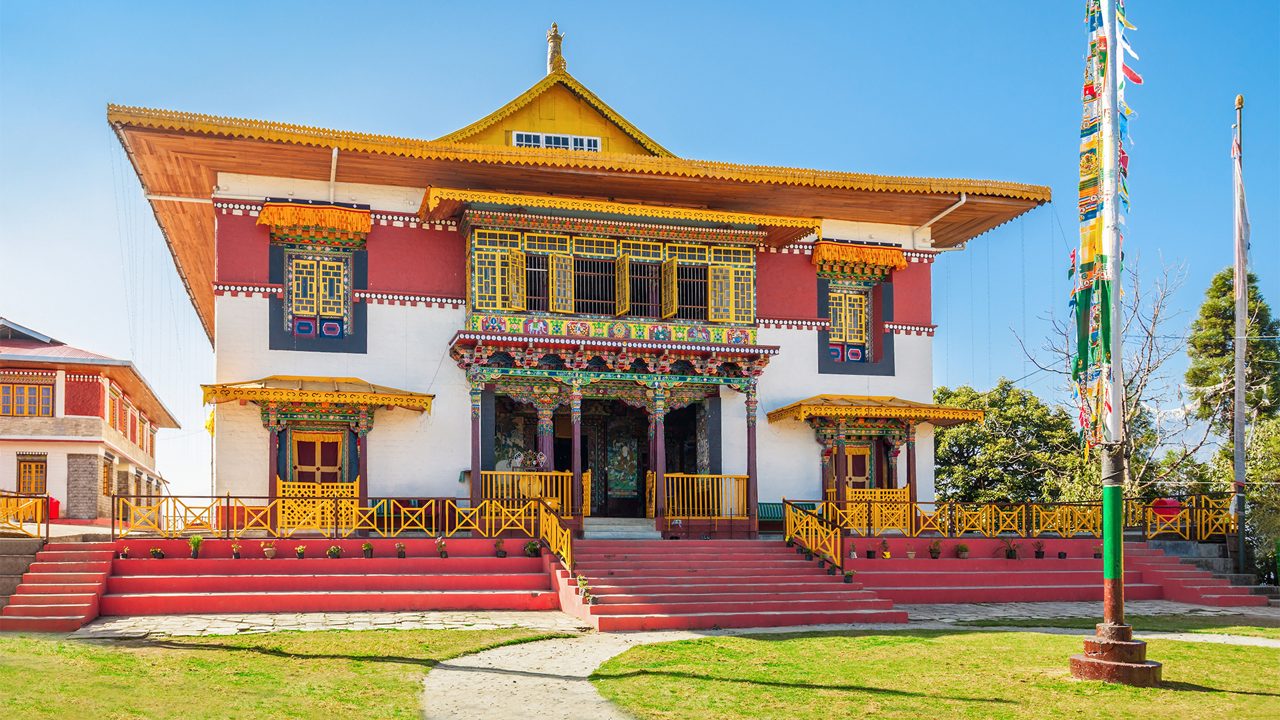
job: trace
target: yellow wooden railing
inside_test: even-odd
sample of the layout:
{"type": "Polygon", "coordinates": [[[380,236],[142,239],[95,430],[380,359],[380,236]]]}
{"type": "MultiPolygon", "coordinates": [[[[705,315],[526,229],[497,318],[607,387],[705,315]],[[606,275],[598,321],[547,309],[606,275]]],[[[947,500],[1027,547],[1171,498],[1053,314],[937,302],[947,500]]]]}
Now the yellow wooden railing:
{"type": "MultiPolygon", "coordinates": [[[[956,537],[968,535],[990,537],[1013,535],[1028,537],[1051,535],[1062,537],[1100,537],[1102,521],[1101,505],[1097,503],[969,503],[963,502],[911,503],[905,496],[906,490],[860,490],[844,503],[829,501],[817,503],[819,514],[851,534],[864,535],[901,534],[911,536],[934,534],[956,537]]],[[[1174,506],[1134,499],[1125,500],[1125,527],[1143,532],[1146,537],[1174,536],[1183,539],[1205,540],[1236,533],[1236,518],[1231,511],[1231,497],[1194,496],[1174,506]]]]}
{"type": "Polygon", "coordinates": [[[573,571],[574,563],[572,543],[573,534],[553,508],[543,502],[537,502],[537,528],[538,538],[547,545],[552,554],[560,558],[567,570],[573,571]]]}
{"type": "Polygon", "coordinates": [[[651,519],[655,517],[656,472],[651,470],[646,472],[645,476],[646,510],[646,517],[651,519]]]}
{"type": "Polygon", "coordinates": [[[829,561],[839,569],[843,567],[842,537],[841,528],[829,520],[815,513],[796,506],[784,499],[784,536],[787,541],[792,542],[816,555],[829,561]]]}
{"type": "Polygon", "coordinates": [[[10,532],[30,537],[48,537],[48,514],[49,498],[47,494],[34,495],[0,491],[0,531],[10,532]]]}
{"type": "Polygon", "coordinates": [[[669,473],[664,476],[665,488],[665,515],[668,520],[717,520],[746,519],[748,515],[747,499],[748,475],[724,475],[669,473]]]}
{"type": "MultiPolygon", "coordinates": [[[[566,471],[544,472],[505,471],[481,471],[481,496],[485,499],[517,499],[544,500],[556,511],[567,517],[572,517],[578,509],[573,505],[573,473],[566,471]]],[[[590,493],[591,471],[583,471],[582,483],[584,491],[590,493]]],[[[584,494],[584,505],[589,506],[589,494],[584,494]]]]}

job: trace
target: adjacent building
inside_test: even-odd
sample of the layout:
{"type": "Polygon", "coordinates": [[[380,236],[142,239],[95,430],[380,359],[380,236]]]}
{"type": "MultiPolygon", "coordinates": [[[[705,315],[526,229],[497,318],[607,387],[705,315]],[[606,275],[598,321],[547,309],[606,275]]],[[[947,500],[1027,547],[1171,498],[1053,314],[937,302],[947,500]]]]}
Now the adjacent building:
{"type": "Polygon", "coordinates": [[[929,500],[933,494],[933,428],[981,415],[932,405],[932,268],[936,258],[1051,199],[1048,187],[997,181],[899,177],[713,162],[676,157],[569,74],[553,27],[546,76],[494,113],[437,140],[417,140],[145,108],[111,106],[107,114],[139,177],[216,354],[216,381],[204,387],[204,399],[217,406],[214,458],[216,491],[240,497],[466,498],[545,496],[569,516],[653,517],[664,533],[752,533],[761,503],[877,492],[929,500]]]}
{"type": "Polygon", "coordinates": [[[180,427],[132,362],[114,359],[76,348],[0,317],[0,491],[49,496],[57,505],[60,518],[89,519],[111,516],[110,496],[154,497],[166,494],[166,482],[155,467],[157,429],[180,427]]]}

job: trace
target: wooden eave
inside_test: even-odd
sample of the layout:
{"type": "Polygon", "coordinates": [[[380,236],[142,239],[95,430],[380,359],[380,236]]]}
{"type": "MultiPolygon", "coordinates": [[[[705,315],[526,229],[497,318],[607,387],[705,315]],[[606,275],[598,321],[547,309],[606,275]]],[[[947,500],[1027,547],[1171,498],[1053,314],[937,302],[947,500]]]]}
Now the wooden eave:
{"type": "Polygon", "coordinates": [[[927,422],[939,427],[945,427],[968,422],[980,422],[984,416],[984,411],[909,401],[889,396],[867,396],[826,394],[812,397],[768,412],[767,417],[770,424],[791,419],[802,422],[810,417],[864,419],[899,419],[914,423],[927,422]]]}
{"type": "Polygon", "coordinates": [[[434,396],[376,385],[357,378],[305,376],[270,376],[262,379],[233,383],[201,385],[203,401],[207,404],[232,401],[249,402],[261,405],[286,402],[378,407],[399,407],[420,412],[430,412],[434,396]]]}
{"type": "Polygon", "coordinates": [[[689,160],[667,157],[505,147],[406,139],[267,122],[109,105],[108,119],[125,149],[147,195],[194,200],[151,199],[152,208],[205,330],[212,341],[214,261],[214,211],[210,204],[219,172],[329,181],[333,147],[340,150],[336,181],[419,188],[432,186],[549,195],[728,212],[911,225],[927,223],[966,193],[967,202],[932,225],[934,247],[951,247],[976,237],[1050,200],[1049,187],[994,181],[899,177],[689,160]]]}
{"type": "Polygon", "coordinates": [[[73,374],[105,376],[119,387],[133,405],[137,408],[157,427],[168,429],[180,429],[181,425],[159,398],[157,394],[137,369],[131,361],[110,359],[60,358],[41,358],[37,356],[17,355],[5,355],[0,352],[0,367],[54,371],[60,370],[73,374]]]}

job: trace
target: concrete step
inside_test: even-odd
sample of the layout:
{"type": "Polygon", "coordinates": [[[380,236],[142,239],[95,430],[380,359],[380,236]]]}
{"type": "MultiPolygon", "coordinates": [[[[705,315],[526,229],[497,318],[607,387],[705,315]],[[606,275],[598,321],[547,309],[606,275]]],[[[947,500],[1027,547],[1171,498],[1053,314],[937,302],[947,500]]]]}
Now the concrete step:
{"type": "MultiPolygon", "coordinates": [[[[589,583],[594,594],[678,594],[690,596],[705,594],[724,594],[733,593],[758,594],[762,592],[795,593],[824,592],[836,587],[838,581],[834,578],[815,576],[811,578],[777,581],[771,578],[765,580],[713,582],[674,582],[667,578],[652,578],[645,582],[619,582],[612,578],[590,578],[589,583]]],[[[848,585],[838,584],[846,589],[861,589],[859,582],[848,585]]]]}
{"type": "Polygon", "coordinates": [[[108,594],[244,592],[332,591],[337,592],[424,591],[551,590],[551,578],[546,572],[531,573],[473,574],[334,574],[302,575],[298,574],[114,576],[108,579],[106,589],[108,594]]]}
{"type": "Polygon", "coordinates": [[[39,562],[93,561],[111,561],[117,554],[111,550],[42,550],[36,554],[35,559],[39,562]]]}
{"type": "Polygon", "coordinates": [[[96,592],[80,593],[47,593],[41,594],[29,593],[13,596],[11,604],[28,605],[91,605],[97,602],[98,596],[96,592]]]}
{"type": "Polygon", "coordinates": [[[28,617],[88,617],[94,609],[92,603],[42,604],[19,604],[11,602],[0,611],[0,615],[7,617],[23,616],[28,617]]]}
{"type": "Polygon", "coordinates": [[[89,618],[77,616],[57,617],[43,617],[9,616],[0,615],[0,632],[57,633],[67,633],[75,631],[88,622],[89,618]]]}
{"type": "Polygon", "coordinates": [[[0,538],[0,555],[33,555],[43,547],[44,543],[43,539],[35,538],[0,538]]]}
{"type": "MultiPolygon", "coordinates": [[[[44,549],[50,551],[105,551],[114,552],[117,550],[115,542],[68,542],[54,541],[45,546],[44,549]]],[[[134,540],[135,544],[140,544],[147,541],[147,539],[134,540]]],[[[123,540],[121,544],[127,544],[123,540]]]]}
{"type": "Polygon", "coordinates": [[[870,610],[890,610],[894,606],[891,601],[878,598],[858,598],[842,600],[800,601],[789,600],[773,601],[747,600],[743,601],[718,599],[700,599],[690,602],[664,603],[644,599],[629,603],[594,604],[589,606],[589,612],[593,615],[665,615],[687,613],[709,613],[820,612],[835,613],[845,611],[870,610]]]}
{"type": "Polygon", "coordinates": [[[663,593],[645,594],[623,593],[600,593],[598,586],[591,586],[591,591],[601,605],[624,604],[639,602],[648,602],[672,604],[683,603],[708,603],[720,601],[730,602],[749,601],[773,602],[792,601],[800,602],[805,601],[817,602],[847,600],[869,600],[878,598],[874,592],[858,589],[856,584],[841,584],[828,591],[786,592],[774,592],[772,588],[767,592],[752,592],[745,589],[735,592],[693,593],[663,593]]]}
{"type": "Polygon", "coordinates": [[[14,594],[16,596],[35,594],[64,594],[97,593],[102,587],[101,583],[25,583],[18,586],[14,594]]]}
{"type": "Polygon", "coordinates": [[[375,557],[368,560],[358,556],[335,559],[324,557],[322,549],[320,556],[301,559],[282,555],[270,560],[261,557],[236,560],[228,558],[179,558],[114,560],[112,567],[114,576],[163,575],[248,575],[281,574],[316,575],[417,574],[428,575],[449,574],[495,574],[543,572],[542,559],[510,554],[507,558],[487,557],[410,557],[402,559],[394,557],[375,557]]]}
{"type": "MultiPolygon", "coordinates": [[[[1023,602],[1072,602],[1101,601],[1103,594],[1101,582],[1089,585],[1001,587],[974,586],[962,587],[887,587],[867,586],[880,596],[902,604],[1002,603],[1023,602]]],[[[1132,600],[1161,599],[1163,595],[1160,585],[1134,584],[1125,587],[1126,598],[1132,600]]]]}
{"type": "Polygon", "coordinates": [[[594,616],[599,630],[613,632],[683,629],[701,629],[743,627],[784,627],[826,624],[879,623],[906,623],[908,613],[898,610],[846,610],[835,612],[756,612],[724,613],[714,612],[679,614],[594,616]]]}
{"type": "Polygon", "coordinates": [[[100,604],[100,615],[151,615],[197,613],[321,612],[369,612],[437,610],[554,610],[559,606],[557,593],[549,591],[496,591],[430,592],[416,591],[344,592],[324,591],[320,592],[259,592],[114,594],[103,595],[100,604]]]}
{"type": "Polygon", "coordinates": [[[58,572],[47,572],[43,573],[29,573],[23,576],[23,584],[35,584],[39,585],[48,584],[89,583],[99,583],[105,580],[107,573],[79,572],[72,573],[58,572]]]}
{"type": "Polygon", "coordinates": [[[27,568],[33,563],[33,555],[0,555],[0,575],[20,575],[26,572],[27,568]]]}

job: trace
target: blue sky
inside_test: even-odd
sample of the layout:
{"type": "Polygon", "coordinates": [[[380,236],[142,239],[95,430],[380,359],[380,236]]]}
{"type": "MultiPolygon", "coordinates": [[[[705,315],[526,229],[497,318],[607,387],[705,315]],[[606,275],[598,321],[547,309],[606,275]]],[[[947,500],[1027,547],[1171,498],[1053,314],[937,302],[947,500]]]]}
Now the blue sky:
{"type": "MultiPolygon", "coordinates": [[[[1075,244],[1074,189],[1084,33],[1082,2],[733,3],[489,3],[481,14],[473,3],[0,3],[0,299],[0,314],[86,349],[135,360],[185,427],[160,435],[160,467],[182,491],[199,491],[208,484],[208,443],[197,384],[212,379],[212,355],[127,160],[105,121],[105,105],[114,102],[432,139],[469,123],[525,90],[545,73],[545,30],[554,19],[565,33],[569,70],[635,124],[679,155],[696,158],[901,175],[988,178],[1050,184],[1058,201],[987,235],[935,264],[936,384],[988,386],[1001,375],[1017,379],[1032,371],[1018,350],[1014,332],[1037,341],[1047,333],[1046,314],[1066,312],[1067,254],[1075,244]]],[[[1230,129],[1235,94],[1246,95],[1246,174],[1253,226],[1252,264],[1272,305],[1280,305],[1280,2],[1213,3],[1132,0],[1127,4],[1146,85],[1129,90],[1133,105],[1128,266],[1151,275],[1161,263],[1185,265],[1186,283],[1176,298],[1178,333],[1191,321],[1211,274],[1231,263],[1230,129]]],[[[1020,383],[1048,396],[1061,391],[1043,372],[1020,383]]]]}

